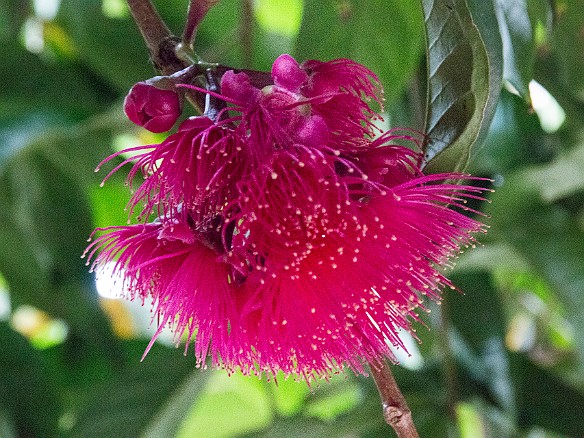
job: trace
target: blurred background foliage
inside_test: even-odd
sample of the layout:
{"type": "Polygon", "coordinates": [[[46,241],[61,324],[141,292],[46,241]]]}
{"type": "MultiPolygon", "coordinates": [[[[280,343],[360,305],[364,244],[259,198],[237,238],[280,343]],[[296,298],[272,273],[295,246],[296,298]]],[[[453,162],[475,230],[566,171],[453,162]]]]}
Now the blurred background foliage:
{"type": "MultiPolygon", "coordinates": [[[[468,171],[493,179],[494,192],[483,209],[491,228],[478,247],[465,252],[450,275],[462,292],[446,291],[442,306],[432,305],[417,333],[424,343],[408,342],[410,354],[395,371],[422,437],[584,437],[584,152],[584,3],[580,0],[517,0],[425,2],[429,28],[450,52],[438,54],[437,45],[426,41],[423,8],[418,0],[221,0],[208,16],[198,34],[195,50],[206,60],[266,70],[281,52],[293,53],[298,59],[352,57],[378,73],[386,89],[386,119],[389,125],[424,130],[427,84],[436,85],[432,63],[452,54],[445,84],[469,83],[448,102],[431,92],[429,118],[442,110],[455,112],[449,121],[470,136],[449,153],[460,132],[437,148],[436,168],[460,168],[460,156],[471,155],[468,171]],[[472,18],[441,26],[432,18],[441,5],[459,17],[472,13],[472,18]],[[474,106],[458,108],[456,102],[470,97],[474,106]],[[487,135],[489,114],[494,115],[487,135]]],[[[98,284],[80,256],[93,227],[125,223],[128,194],[121,171],[100,188],[104,174],[92,171],[102,158],[123,147],[160,141],[159,137],[131,125],[123,116],[120,103],[131,84],[154,75],[145,48],[123,0],[0,0],[0,363],[0,437],[99,437],[364,436],[385,436],[392,433],[383,421],[378,395],[371,379],[343,374],[309,388],[288,378],[274,382],[195,368],[193,355],[176,348],[164,336],[141,363],[140,359],[153,331],[151,314],[139,304],[115,299],[106,275],[98,284]]],[[[181,34],[187,0],[154,2],[174,33],[181,34]]]]}

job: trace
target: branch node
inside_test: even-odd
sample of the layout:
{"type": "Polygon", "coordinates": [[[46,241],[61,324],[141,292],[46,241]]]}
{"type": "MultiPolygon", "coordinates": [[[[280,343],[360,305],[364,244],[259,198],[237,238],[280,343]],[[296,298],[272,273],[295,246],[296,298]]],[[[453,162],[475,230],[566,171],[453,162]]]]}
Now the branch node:
{"type": "Polygon", "coordinates": [[[402,420],[404,413],[399,407],[395,406],[389,406],[384,404],[383,408],[384,412],[384,417],[387,423],[391,425],[396,425],[402,420]]]}
{"type": "Polygon", "coordinates": [[[370,363],[370,369],[381,398],[383,414],[386,423],[392,427],[400,438],[417,438],[419,437],[414,424],[410,409],[394,378],[389,365],[380,359],[370,363]]]}

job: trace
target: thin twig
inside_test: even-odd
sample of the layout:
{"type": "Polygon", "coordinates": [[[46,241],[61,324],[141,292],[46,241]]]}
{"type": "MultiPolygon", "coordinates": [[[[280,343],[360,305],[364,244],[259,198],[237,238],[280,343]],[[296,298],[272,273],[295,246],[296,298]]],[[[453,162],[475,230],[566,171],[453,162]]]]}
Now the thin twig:
{"type": "Polygon", "coordinates": [[[147,45],[149,51],[153,52],[157,50],[162,40],[171,36],[171,32],[163,21],[153,5],[149,0],[127,0],[128,5],[132,14],[147,45]]]}
{"type": "Polygon", "coordinates": [[[370,363],[370,370],[380,394],[385,421],[394,429],[399,438],[420,438],[415,427],[410,409],[394,378],[389,365],[385,361],[379,360],[379,361],[370,363]]]}
{"type": "Polygon", "coordinates": [[[176,50],[177,45],[180,43],[180,39],[172,34],[154,7],[150,0],[127,0],[128,5],[134,19],[142,35],[155,68],[164,75],[170,75],[187,67],[189,63],[177,57],[176,50]]]}

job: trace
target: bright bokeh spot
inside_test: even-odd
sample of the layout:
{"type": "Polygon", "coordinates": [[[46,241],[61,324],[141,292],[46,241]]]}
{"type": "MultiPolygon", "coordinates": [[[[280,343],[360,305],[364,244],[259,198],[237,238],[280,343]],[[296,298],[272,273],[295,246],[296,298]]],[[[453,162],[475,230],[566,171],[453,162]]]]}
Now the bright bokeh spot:
{"type": "Polygon", "coordinates": [[[39,54],[43,52],[44,48],[43,23],[38,19],[34,17],[29,17],[25,22],[22,31],[22,35],[25,48],[32,53],[39,54]]]}
{"type": "Polygon", "coordinates": [[[554,97],[540,84],[536,81],[532,80],[529,85],[529,89],[533,107],[540,121],[541,126],[544,131],[548,133],[555,133],[562,125],[566,118],[565,112],[554,97]]]}
{"type": "Polygon", "coordinates": [[[303,0],[258,0],[254,2],[254,10],[256,19],[259,24],[265,31],[279,34],[290,37],[295,37],[299,30],[302,18],[303,4],[303,0]]]}
{"type": "Polygon", "coordinates": [[[122,277],[119,273],[114,275],[114,263],[110,263],[96,270],[96,275],[95,282],[97,291],[100,296],[104,298],[111,299],[119,298],[122,294],[122,277]]]}
{"type": "MultiPolygon", "coordinates": [[[[124,295],[122,279],[122,274],[114,272],[115,261],[95,270],[95,284],[100,300],[100,305],[110,320],[114,331],[121,339],[140,338],[149,339],[154,335],[157,329],[157,316],[148,309],[155,307],[150,298],[145,299],[143,304],[140,300],[134,301],[120,300],[124,295]]],[[[175,345],[175,338],[170,328],[166,326],[157,338],[157,342],[167,345],[175,345]]]]}
{"type": "Polygon", "coordinates": [[[102,11],[105,16],[109,18],[113,18],[118,19],[127,17],[129,12],[125,1],[121,0],[102,0],[102,11]]]}
{"type": "Polygon", "coordinates": [[[49,21],[55,18],[58,12],[61,1],[59,0],[33,0],[35,15],[40,19],[49,21]]]}
{"type": "Polygon", "coordinates": [[[0,289],[0,321],[4,321],[9,318],[11,308],[10,303],[10,299],[7,291],[3,289],[0,289]]]}
{"type": "Polygon", "coordinates": [[[52,318],[46,313],[32,306],[22,305],[17,308],[12,315],[11,324],[15,331],[28,338],[31,344],[38,349],[44,349],[61,343],[66,339],[68,332],[68,328],[65,322],[61,320],[52,318]]]}
{"type": "Polygon", "coordinates": [[[419,350],[417,342],[410,333],[400,329],[398,330],[399,336],[405,347],[405,349],[397,347],[392,347],[392,351],[398,361],[399,365],[409,370],[418,370],[422,368],[424,364],[423,358],[419,350]]]}
{"type": "Polygon", "coordinates": [[[461,438],[481,438],[485,436],[484,429],[484,425],[481,416],[475,407],[468,403],[459,403],[456,407],[456,415],[461,438]]]}

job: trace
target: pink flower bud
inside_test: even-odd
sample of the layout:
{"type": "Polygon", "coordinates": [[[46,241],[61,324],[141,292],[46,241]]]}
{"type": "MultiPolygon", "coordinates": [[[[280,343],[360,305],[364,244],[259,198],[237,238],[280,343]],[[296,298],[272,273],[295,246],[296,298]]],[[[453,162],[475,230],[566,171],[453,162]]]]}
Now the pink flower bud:
{"type": "Polygon", "coordinates": [[[133,86],[124,101],[124,109],[127,116],[134,123],[152,132],[159,133],[167,131],[175,124],[181,113],[181,104],[179,96],[175,91],[161,89],[146,82],[139,82],[133,86]]]}

